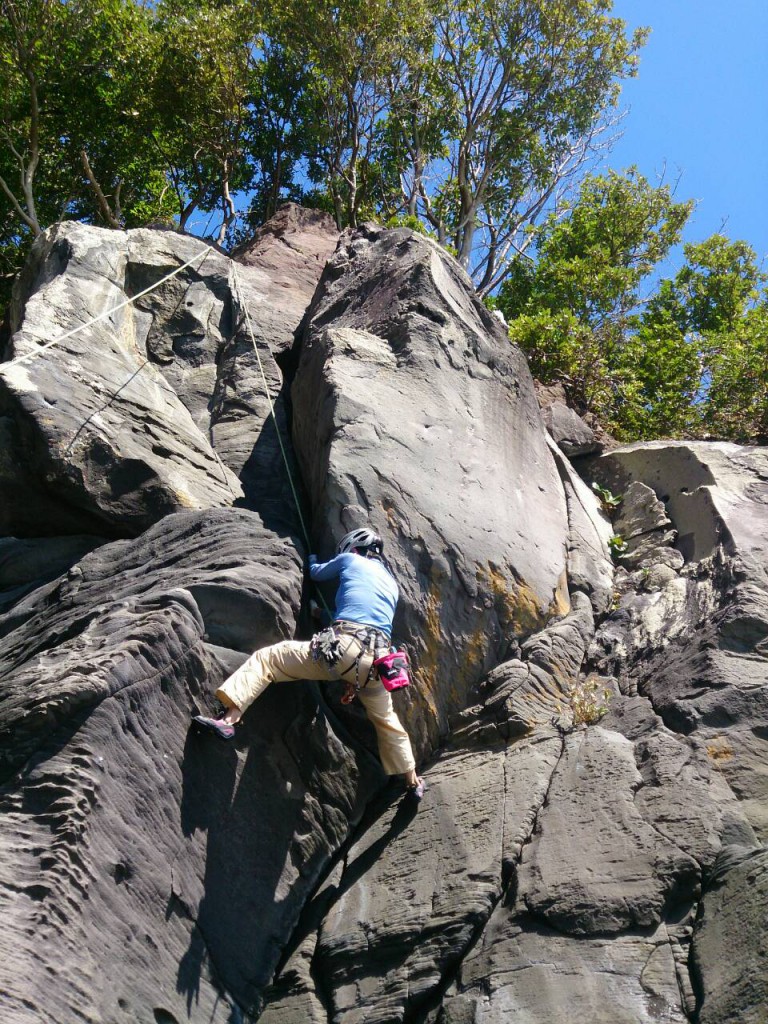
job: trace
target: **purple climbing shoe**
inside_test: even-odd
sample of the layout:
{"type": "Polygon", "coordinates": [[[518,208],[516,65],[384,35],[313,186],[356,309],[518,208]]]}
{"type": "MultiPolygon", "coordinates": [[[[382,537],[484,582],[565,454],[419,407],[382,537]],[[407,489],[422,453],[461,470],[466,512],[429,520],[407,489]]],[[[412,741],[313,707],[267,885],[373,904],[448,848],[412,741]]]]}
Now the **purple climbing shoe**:
{"type": "Polygon", "coordinates": [[[419,777],[416,784],[408,787],[408,792],[412,797],[419,802],[422,798],[426,789],[426,784],[423,778],[419,777]]]}
{"type": "Polygon", "coordinates": [[[209,731],[214,733],[223,740],[231,740],[235,734],[235,727],[221,719],[215,719],[207,717],[201,715],[193,716],[193,721],[200,730],[209,731]]]}

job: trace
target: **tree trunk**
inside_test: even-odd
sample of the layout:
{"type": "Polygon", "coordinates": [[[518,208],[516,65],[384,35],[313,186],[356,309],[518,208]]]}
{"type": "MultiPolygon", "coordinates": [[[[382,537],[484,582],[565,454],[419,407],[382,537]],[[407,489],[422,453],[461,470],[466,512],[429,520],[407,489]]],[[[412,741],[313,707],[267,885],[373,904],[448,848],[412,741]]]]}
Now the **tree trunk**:
{"type": "Polygon", "coordinates": [[[120,230],[122,226],[115,213],[111,208],[107,199],[99,183],[96,178],[92,169],[88,158],[87,151],[83,148],[80,155],[84,171],[92,188],[96,196],[99,209],[104,219],[110,228],[120,230]]]}

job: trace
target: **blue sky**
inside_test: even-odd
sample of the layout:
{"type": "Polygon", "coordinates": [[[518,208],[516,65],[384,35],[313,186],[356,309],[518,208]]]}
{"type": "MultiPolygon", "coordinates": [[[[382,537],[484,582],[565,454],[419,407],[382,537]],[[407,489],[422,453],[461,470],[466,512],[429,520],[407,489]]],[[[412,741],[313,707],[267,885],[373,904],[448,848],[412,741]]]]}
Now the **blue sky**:
{"type": "Polygon", "coordinates": [[[666,168],[665,182],[672,184],[679,177],[676,198],[699,201],[684,235],[686,241],[700,241],[717,231],[749,242],[768,268],[768,33],[768,0],[614,0],[614,13],[628,23],[629,28],[647,24],[653,31],[642,52],[638,77],[624,84],[624,105],[630,108],[623,125],[623,135],[606,162],[611,168],[622,169],[633,163],[652,181],[666,168]]]}

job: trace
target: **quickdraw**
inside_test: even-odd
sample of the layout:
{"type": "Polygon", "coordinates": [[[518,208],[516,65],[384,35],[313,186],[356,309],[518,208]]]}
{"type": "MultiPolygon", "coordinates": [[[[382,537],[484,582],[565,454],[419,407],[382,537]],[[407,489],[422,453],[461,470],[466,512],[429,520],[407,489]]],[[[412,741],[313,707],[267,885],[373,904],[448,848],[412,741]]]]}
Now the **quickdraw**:
{"type": "Polygon", "coordinates": [[[310,650],[313,660],[317,661],[323,658],[330,670],[334,670],[344,653],[341,648],[341,639],[332,626],[330,626],[314,635],[310,643],[310,650]]]}

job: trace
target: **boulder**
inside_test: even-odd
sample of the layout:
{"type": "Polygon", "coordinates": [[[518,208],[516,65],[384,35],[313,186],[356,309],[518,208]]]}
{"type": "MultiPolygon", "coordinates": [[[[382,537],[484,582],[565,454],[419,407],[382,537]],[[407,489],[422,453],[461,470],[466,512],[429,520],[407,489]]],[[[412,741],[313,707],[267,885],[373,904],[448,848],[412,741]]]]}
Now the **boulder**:
{"type": "Polygon", "coordinates": [[[172,511],[230,505],[243,495],[237,476],[218,459],[200,419],[204,391],[212,389],[211,369],[197,373],[176,372],[174,344],[187,348],[186,367],[190,348],[203,348],[197,361],[211,364],[222,337],[219,330],[229,274],[229,260],[199,241],[167,232],[108,232],[68,222],[50,230],[38,240],[13,295],[10,358],[26,357],[26,361],[5,363],[0,370],[0,410],[10,447],[3,458],[0,515],[0,531],[25,536],[82,532],[113,536],[134,535],[172,511]],[[127,295],[200,254],[186,280],[170,282],[171,301],[156,333],[151,314],[127,305],[97,322],[92,319],[124,303],[127,295]],[[185,389],[186,405],[160,368],[164,363],[185,389]],[[36,356],[38,346],[78,328],[83,329],[36,356]],[[165,333],[165,321],[175,317],[177,337],[165,333]],[[19,491],[35,500],[9,500],[19,491]]]}
{"type": "Polygon", "coordinates": [[[599,449],[594,433],[590,427],[571,409],[566,405],[560,402],[553,402],[542,410],[545,427],[555,442],[565,455],[572,457],[591,453],[599,449]]]}
{"type": "Polygon", "coordinates": [[[293,203],[285,203],[267,223],[255,231],[253,237],[233,251],[232,256],[237,263],[261,273],[246,276],[258,288],[259,301],[256,307],[260,331],[269,341],[272,352],[279,356],[290,352],[294,345],[295,333],[305,314],[325,265],[338,244],[340,233],[329,215],[319,210],[305,209],[293,203]]]}
{"type": "Polygon", "coordinates": [[[13,296],[9,357],[17,360],[0,366],[0,496],[0,532],[25,537],[79,532],[115,536],[133,536],[170,512],[247,503],[279,528],[298,531],[295,490],[286,470],[286,457],[295,483],[297,473],[286,431],[282,375],[273,355],[289,348],[337,235],[322,217],[287,210],[244,251],[244,267],[197,239],[165,231],[108,232],[68,221],[51,229],[37,241],[13,296]],[[37,346],[73,331],[77,332],[36,356],[37,346]],[[190,265],[150,293],[140,294],[189,261],[190,265]]]}
{"type": "Polygon", "coordinates": [[[569,608],[566,571],[567,511],[556,467],[546,443],[530,375],[520,352],[510,345],[501,324],[472,296],[471,283],[459,265],[431,240],[404,229],[387,231],[370,225],[344,240],[326,268],[311,307],[293,388],[294,440],[311,501],[322,553],[329,551],[346,531],[366,523],[381,533],[402,591],[395,633],[411,645],[417,664],[416,705],[405,714],[422,753],[431,749],[446,732],[449,714],[462,707],[469,688],[496,662],[515,637],[526,635],[569,608]]]}
{"type": "Polygon", "coordinates": [[[571,406],[563,384],[543,384],[538,381],[533,381],[546,429],[554,441],[567,457],[574,459],[616,447],[618,443],[608,434],[594,415],[583,409],[578,411],[571,406]]]}

